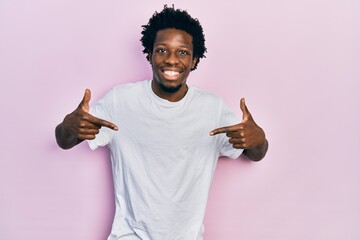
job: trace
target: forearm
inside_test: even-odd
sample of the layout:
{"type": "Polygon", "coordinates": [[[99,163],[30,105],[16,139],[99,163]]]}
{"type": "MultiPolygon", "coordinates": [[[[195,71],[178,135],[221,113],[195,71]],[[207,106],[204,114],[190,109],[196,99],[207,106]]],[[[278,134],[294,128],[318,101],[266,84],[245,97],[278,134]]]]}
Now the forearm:
{"type": "Polygon", "coordinates": [[[82,142],[83,140],[77,138],[77,137],[70,133],[66,133],[63,128],[63,123],[61,123],[56,127],[55,132],[56,140],[59,147],[60,147],[63,149],[69,149],[82,142]]]}
{"type": "Polygon", "coordinates": [[[265,142],[262,144],[253,148],[249,149],[244,149],[243,154],[244,155],[249,159],[253,161],[258,161],[262,160],[265,156],[267,152],[268,148],[268,142],[265,138],[265,142]]]}

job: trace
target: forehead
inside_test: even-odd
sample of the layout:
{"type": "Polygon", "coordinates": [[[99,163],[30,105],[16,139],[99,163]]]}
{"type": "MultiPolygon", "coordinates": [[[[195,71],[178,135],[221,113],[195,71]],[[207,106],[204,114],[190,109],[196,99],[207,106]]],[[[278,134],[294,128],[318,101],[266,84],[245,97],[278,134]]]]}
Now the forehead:
{"type": "Polygon", "coordinates": [[[191,35],[185,31],[173,28],[168,28],[170,29],[164,29],[157,32],[155,40],[154,45],[158,45],[162,44],[167,45],[179,45],[187,47],[193,47],[192,40],[193,39],[191,35]]]}

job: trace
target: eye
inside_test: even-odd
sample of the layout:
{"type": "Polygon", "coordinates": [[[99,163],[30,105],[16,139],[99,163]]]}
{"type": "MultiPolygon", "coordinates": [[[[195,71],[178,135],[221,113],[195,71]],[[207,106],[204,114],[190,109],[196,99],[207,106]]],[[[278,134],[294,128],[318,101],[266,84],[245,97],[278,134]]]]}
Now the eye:
{"type": "Polygon", "coordinates": [[[179,54],[182,55],[189,55],[189,52],[185,50],[179,50],[179,54]]]}
{"type": "Polygon", "coordinates": [[[165,50],[167,49],[160,48],[158,49],[156,49],[156,53],[160,53],[160,54],[168,52],[165,50]]]}

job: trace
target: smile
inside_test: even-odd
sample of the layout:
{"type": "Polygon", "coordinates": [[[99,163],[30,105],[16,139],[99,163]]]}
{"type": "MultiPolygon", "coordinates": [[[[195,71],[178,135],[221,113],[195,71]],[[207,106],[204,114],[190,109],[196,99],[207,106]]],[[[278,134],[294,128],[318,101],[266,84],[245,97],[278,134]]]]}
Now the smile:
{"type": "Polygon", "coordinates": [[[179,75],[180,73],[176,71],[163,71],[164,74],[171,77],[179,75]]]}

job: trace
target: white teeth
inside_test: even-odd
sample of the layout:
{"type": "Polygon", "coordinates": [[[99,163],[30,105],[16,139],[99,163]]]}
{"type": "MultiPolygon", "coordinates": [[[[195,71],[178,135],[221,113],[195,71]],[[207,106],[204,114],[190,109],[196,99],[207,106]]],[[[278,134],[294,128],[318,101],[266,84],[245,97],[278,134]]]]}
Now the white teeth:
{"type": "Polygon", "coordinates": [[[170,76],[174,76],[179,74],[179,72],[173,71],[164,71],[165,74],[170,76]]]}

